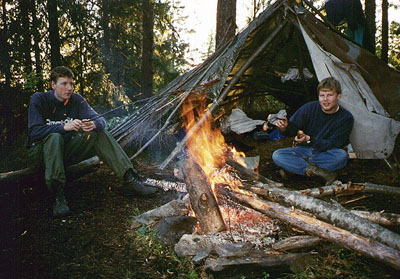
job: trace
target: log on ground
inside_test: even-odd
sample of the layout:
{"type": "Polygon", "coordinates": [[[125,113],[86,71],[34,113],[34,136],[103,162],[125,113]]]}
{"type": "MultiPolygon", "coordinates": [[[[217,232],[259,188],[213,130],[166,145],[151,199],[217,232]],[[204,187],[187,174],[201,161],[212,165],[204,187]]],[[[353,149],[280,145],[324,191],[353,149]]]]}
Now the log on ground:
{"type": "Polygon", "coordinates": [[[226,191],[226,194],[239,201],[263,213],[272,218],[275,218],[294,226],[312,235],[317,236],[345,247],[361,253],[374,259],[382,262],[400,270],[400,251],[374,240],[370,239],[364,237],[334,226],[330,224],[319,220],[307,213],[296,209],[291,209],[270,201],[263,200],[254,196],[249,196],[244,194],[228,191],[226,191]]]}
{"type": "MultiPolygon", "coordinates": [[[[0,173],[0,185],[21,185],[25,183],[29,183],[36,182],[44,180],[44,171],[39,167],[31,167],[20,170],[12,171],[5,173],[0,173]]],[[[100,165],[100,159],[96,156],[76,164],[66,167],[66,175],[68,180],[72,180],[82,176],[89,173],[96,171],[100,165]]]]}
{"type": "Polygon", "coordinates": [[[298,208],[311,213],[319,218],[328,222],[336,226],[371,239],[381,242],[393,248],[400,250],[400,235],[381,226],[356,215],[343,207],[326,202],[312,197],[306,196],[295,191],[273,187],[268,187],[268,190],[255,187],[250,187],[246,186],[247,189],[257,194],[264,196],[268,199],[273,201],[298,208]]]}
{"type": "Polygon", "coordinates": [[[394,187],[385,185],[381,185],[368,183],[348,183],[346,184],[335,184],[327,186],[315,188],[306,189],[298,191],[300,193],[308,196],[317,197],[321,197],[333,195],[349,195],[360,192],[365,192],[386,194],[391,195],[395,194],[396,195],[400,195],[400,187],[394,187]]]}

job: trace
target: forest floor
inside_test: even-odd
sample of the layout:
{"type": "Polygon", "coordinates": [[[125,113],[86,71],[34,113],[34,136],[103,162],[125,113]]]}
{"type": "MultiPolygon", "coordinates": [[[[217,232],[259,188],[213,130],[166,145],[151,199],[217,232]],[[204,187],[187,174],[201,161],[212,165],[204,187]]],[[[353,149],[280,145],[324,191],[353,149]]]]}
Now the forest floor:
{"type": "MultiPolygon", "coordinates": [[[[317,261],[300,273],[293,273],[288,270],[272,275],[266,267],[262,277],[252,277],[248,274],[237,274],[233,277],[207,274],[200,266],[196,266],[186,259],[177,258],[172,249],[157,244],[151,234],[130,227],[136,215],[164,204],[175,197],[174,193],[160,192],[149,198],[127,197],[119,195],[116,189],[122,184],[106,166],[102,165],[99,170],[71,182],[66,186],[66,195],[72,214],[63,218],[53,218],[51,208],[52,196],[43,185],[22,185],[18,188],[4,188],[0,193],[1,225],[0,278],[175,278],[396,278],[396,271],[382,264],[341,247],[326,242],[313,248],[318,255],[317,261]]],[[[382,160],[362,160],[352,159],[346,168],[338,172],[339,181],[366,182],[400,187],[400,181],[394,180],[388,165],[382,160]]],[[[277,148],[290,145],[288,140],[257,142],[247,139],[233,142],[249,156],[261,155],[259,173],[273,180],[282,182],[277,167],[271,162],[271,154],[277,148]]],[[[346,207],[400,213],[400,197],[360,193],[343,199],[351,199],[364,196],[361,200],[351,203],[346,207]]],[[[162,171],[142,158],[133,162],[142,176],[158,179],[174,180],[172,167],[162,171]]],[[[293,176],[290,181],[285,181],[285,187],[296,189],[319,187],[322,182],[299,176],[293,176]]]]}

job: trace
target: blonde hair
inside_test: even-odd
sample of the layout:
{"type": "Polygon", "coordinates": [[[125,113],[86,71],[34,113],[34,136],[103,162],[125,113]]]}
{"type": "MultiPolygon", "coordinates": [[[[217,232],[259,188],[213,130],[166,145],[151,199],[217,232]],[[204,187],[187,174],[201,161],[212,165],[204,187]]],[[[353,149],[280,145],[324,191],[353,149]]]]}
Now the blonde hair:
{"type": "Polygon", "coordinates": [[[318,85],[317,89],[318,93],[323,89],[328,89],[334,91],[338,94],[341,94],[341,86],[339,82],[339,81],[332,77],[329,77],[322,80],[321,81],[318,85]]]}

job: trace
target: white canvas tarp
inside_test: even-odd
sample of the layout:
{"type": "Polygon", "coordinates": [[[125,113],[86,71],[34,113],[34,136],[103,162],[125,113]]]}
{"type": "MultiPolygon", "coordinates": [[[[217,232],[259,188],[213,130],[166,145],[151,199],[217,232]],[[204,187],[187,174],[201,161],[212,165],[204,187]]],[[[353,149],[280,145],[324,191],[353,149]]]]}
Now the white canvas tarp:
{"type": "Polygon", "coordinates": [[[339,103],[353,114],[355,121],[350,140],[357,157],[361,159],[386,159],[393,151],[396,138],[400,131],[400,123],[391,118],[373,94],[370,88],[357,69],[356,65],[351,65],[343,63],[336,57],[330,53],[322,49],[318,44],[313,41],[303,27],[299,21],[303,36],[309,51],[318,80],[331,76],[340,81],[342,88],[342,96],[339,103]]]}

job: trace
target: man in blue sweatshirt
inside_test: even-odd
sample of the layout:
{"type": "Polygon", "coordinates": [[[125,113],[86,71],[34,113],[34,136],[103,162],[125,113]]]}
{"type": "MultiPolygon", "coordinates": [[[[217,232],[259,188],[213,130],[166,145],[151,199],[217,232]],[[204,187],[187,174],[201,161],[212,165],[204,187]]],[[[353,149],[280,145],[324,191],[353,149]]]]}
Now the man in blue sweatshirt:
{"type": "Polygon", "coordinates": [[[330,185],[336,178],[335,170],[336,171],[346,166],[349,157],[347,153],[343,148],[349,141],[349,137],[353,127],[354,119],[351,113],[342,107],[339,106],[338,101],[341,96],[341,87],[339,82],[335,79],[331,77],[322,80],[317,87],[319,101],[309,102],[298,109],[288,121],[286,118],[278,121],[276,125],[283,134],[287,136],[294,136],[295,147],[279,149],[274,152],[272,156],[274,163],[283,169],[279,173],[285,178],[286,174],[284,170],[296,174],[310,176],[317,176],[324,179],[326,185],[330,185]]]}
{"type": "Polygon", "coordinates": [[[100,117],[92,121],[98,115],[81,95],[73,92],[73,73],[68,67],[58,66],[51,73],[51,85],[53,90],[48,92],[39,92],[32,95],[28,116],[28,136],[26,145],[29,149],[29,155],[33,161],[44,167],[46,185],[55,195],[53,210],[53,216],[63,216],[69,213],[69,209],[63,190],[66,182],[65,165],[71,165],[96,155],[109,167],[113,170],[116,176],[124,180],[124,184],[120,190],[123,195],[149,195],[156,192],[156,188],[143,185],[127,155],[116,141],[108,132],[104,130],[106,122],[104,118],[100,117]]]}

